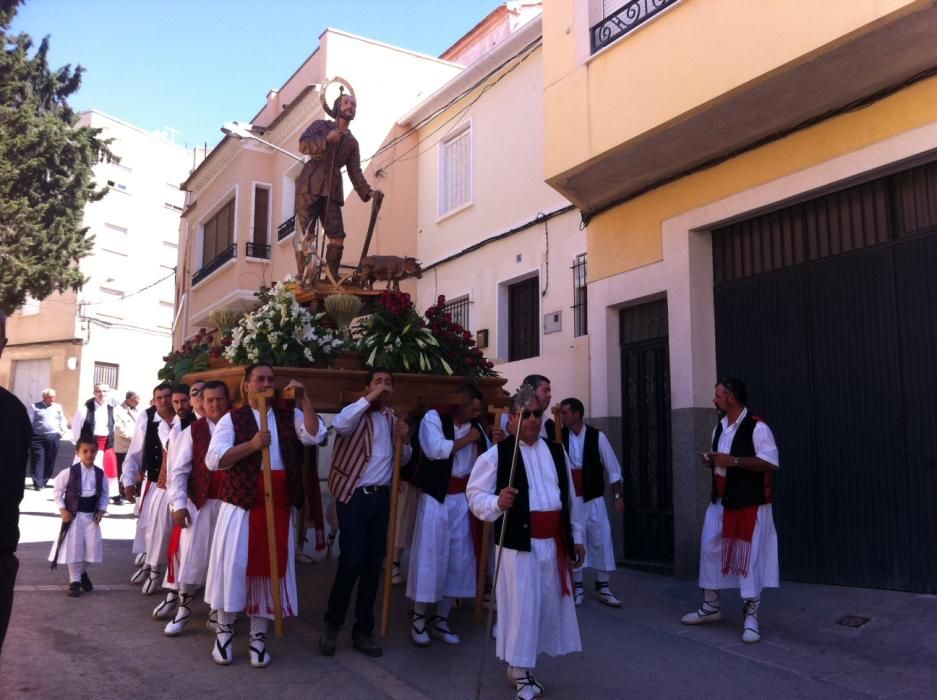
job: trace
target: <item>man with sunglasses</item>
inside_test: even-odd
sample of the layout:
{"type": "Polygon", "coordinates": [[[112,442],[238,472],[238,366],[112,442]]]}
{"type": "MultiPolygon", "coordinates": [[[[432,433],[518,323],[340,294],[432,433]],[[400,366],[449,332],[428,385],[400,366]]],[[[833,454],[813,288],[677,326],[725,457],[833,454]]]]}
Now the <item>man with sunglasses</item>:
{"type": "Polygon", "coordinates": [[[704,601],[700,608],[683,616],[682,624],[693,625],[719,621],[721,617],[719,589],[739,588],[743,601],[744,627],[742,641],[750,644],[760,640],[758,617],[761,592],[764,587],[776,588],[779,584],[778,545],[772,510],[772,477],[779,464],[778,450],[771,430],[762,420],[750,414],[747,408],[747,390],[743,380],[725,377],[716,384],[713,402],[721,417],[713,432],[711,450],[701,453],[702,464],[712,470],[711,502],[706,511],[701,540],[699,585],[704,590],[704,601]]]}
{"type": "Polygon", "coordinates": [[[508,663],[508,677],[519,700],[530,700],[543,694],[543,688],[532,676],[538,654],[562,655],[582,650],[570,578],[570,568],[580,567],[585,557],[581,508],[574,496],[574,486],[563,448],[559,443],[540,439],[543,411],[537,398],[529,396],[524,386],[512,400],[508,437],[482,454],[473,467],[466,491],[471,511],[480,519],[495,523],[495,541],[500,542],[504,530],[500,569],[495,591],[498,610],[497,656],[508,663]],[[515,435],[519,437],[516,466],[512,483],[511,468],[514,455],[515,435]]]}

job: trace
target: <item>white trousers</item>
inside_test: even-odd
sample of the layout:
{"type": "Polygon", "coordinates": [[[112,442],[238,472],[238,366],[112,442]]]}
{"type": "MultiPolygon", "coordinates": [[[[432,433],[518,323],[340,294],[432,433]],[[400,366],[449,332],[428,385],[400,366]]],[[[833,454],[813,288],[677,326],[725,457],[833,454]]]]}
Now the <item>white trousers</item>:
{"type": "Polygon", "coordinates": [[[443,503],[424,493],[420,497],[417,508],[407,584],[406,596],[418,603],[436,603],[444,597],[463,598],[474,597],[476,588],[476,562],[470,529],[468,504],[465,494],[447,495],[443,503]]]}
{"type": "Polygon", "coordinates": [[[722,575],[723,529],[723,506],[718,502],[707,507],[701,539],[699,585],[703,589],[716,590],[738,588],[743,599],[759,598],[763,588],[778,588],[779,582],[778,543],[771,504],[759,506],[751,545],[751,555],[748,576],[742,577],[732,574],[722,575]]]}

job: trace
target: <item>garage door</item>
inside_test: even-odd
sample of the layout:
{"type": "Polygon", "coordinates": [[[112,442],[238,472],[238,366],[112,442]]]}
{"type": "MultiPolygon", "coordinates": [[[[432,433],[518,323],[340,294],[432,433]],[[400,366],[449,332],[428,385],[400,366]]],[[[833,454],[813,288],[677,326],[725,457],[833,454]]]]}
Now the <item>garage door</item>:
{"type": "Polygon", "coordinates": [[[23,360],[15,360],[13,367],[13,393],[26,405],[39,401],[43,390],[49,386],[51,375],[51,358],[23,360]]]}
{"type": "Polygon", "coordinates": [[[713,231],[717,360],[719,375],[734,374],[748,379],[750,407],[774,428],[783,462],[777,477],[775,515],[780,535],[782,575],[787,579],[937,593],[937,437],[932,407],[937,387],[937,165],[931,164],[713,231]]]}

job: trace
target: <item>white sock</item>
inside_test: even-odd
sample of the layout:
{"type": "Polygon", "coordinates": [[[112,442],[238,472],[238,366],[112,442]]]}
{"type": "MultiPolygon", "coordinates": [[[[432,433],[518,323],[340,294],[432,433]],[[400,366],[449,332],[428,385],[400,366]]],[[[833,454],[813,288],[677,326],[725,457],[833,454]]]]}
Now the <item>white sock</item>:
{"type": "Polygon", "coordinates": [[[710,589],[704,589],[704,602],[703,609],[709,611],[716,611],[721,609],[720,597],[718,591],[710,589]]]}
{"type": "Polygon", "coordinates": [[[236,617],[236,613],[231,613],[220,610],[217,610],[217,620],[218,624],[229,625],[233,625],[235,621],[236,617]]]}
{"type": "Polygon", "coordinates": [[[414,602],[413,611],[417,614],[425,616],[427,609],[427,603],[414,602]]]}
{"type": "Polygon", "coordinates": [[[77,563],[71,563],[67,564],[69,573],[69,579],[70,583],[79,582],[81,577],[81,574],[84,573],[84,562],[79,562],[77,563]]]}
{"type": "Polygon", "coordinates": [[[437,616],[448,619],[451,609],[454,604],[454,599],[450,597],[443,597],[437,605],[437,616]]]}
{"type": "Polygon", "coordinates": [[[573,570],[573,579],[574,583],[583,583],[584,577],[584,573],[582,567],[578,569],[573,570]]]}
{"type": "Polygon", "coordinates": [[[257,616],[250,616],[250,635],[261,634],[266,634],[268,630],[270,621],[268,618],[257,616]]]}

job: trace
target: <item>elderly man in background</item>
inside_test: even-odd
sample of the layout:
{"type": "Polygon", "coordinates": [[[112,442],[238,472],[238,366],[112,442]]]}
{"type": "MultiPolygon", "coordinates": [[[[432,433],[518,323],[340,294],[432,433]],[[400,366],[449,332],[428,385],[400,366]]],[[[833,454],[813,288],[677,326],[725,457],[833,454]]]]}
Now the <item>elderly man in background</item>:
{"type": "MultiPolygon", "coordinates": [[[[114,409],[114,450],[116,458],[117,472],[117,480],[121,480],[123,464],[130,447],[139,413],[138,407],[140,399],[138,394],[133,391],[128,391],[123,402],[114,409]]],[[[111,499],[115,505],[121,505],[123,501],[118,490],[118,494],[111,499]]]]}
{"type": "Polygon", "coordinates": [[[73,441],[77,444],[79,438],[85,436],[95,441],[98,446],[98,452],[95,458],[95,465],[103,468],[108,478],[113,478],[116,472],[116,459],[113,465],[105,464],[105,458],[113,455],[114,439],[114,407],[108,397],[110,389],[106,383],[96,383],[93,389],[93,397],[80,405],[78,410],[72,420],[73,441]],[[108,465],[114,473],[109,473],[108,465]]]}
{"type": "Polygon", "coordinates": [[[29,412],[33,433],[30,449],[31,467],[34,490],[38,491],[45,488],[47,480],[53,476],[60,440],[67,431],[68,425],[61,405],[55,402],[56,392],[51,388],[46,388],[42,393],[42,399],[30,405],[29,412]]]}

